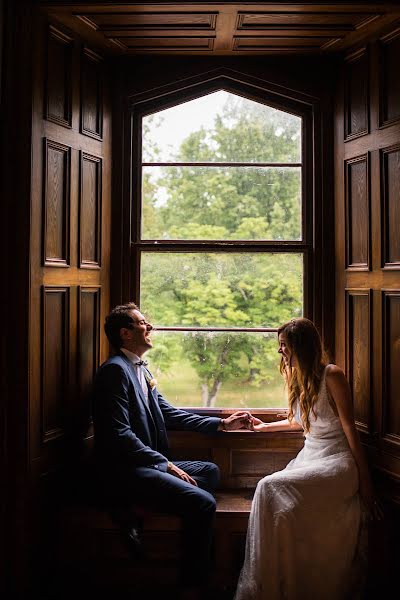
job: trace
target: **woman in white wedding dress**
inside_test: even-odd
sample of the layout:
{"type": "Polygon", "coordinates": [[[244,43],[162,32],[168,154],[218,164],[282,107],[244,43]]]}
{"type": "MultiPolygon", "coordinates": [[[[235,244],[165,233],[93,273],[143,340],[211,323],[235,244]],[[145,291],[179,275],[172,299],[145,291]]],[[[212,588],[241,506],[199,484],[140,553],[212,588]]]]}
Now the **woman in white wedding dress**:
{"type": "Polygon", "coordinates": [[[355,575],[361,527],[361,505],[370,517],[380,518],[381,510],[375,498],[367,465],[354,422],[350,387],[341,369],[333,364],[327,364],[318,332],[312,322],[304,318],[292,319],[278,330],[281,371],[286,380],[289,400],[288,419],[267,424],[253,417],[254,431],[304,430],[305,440],[304,447],[285,469],[267,476],[258,483],[252,505],[247,534],[245,558],[234,600],[340,600],[357,598],[358,579],[355,575]]]}

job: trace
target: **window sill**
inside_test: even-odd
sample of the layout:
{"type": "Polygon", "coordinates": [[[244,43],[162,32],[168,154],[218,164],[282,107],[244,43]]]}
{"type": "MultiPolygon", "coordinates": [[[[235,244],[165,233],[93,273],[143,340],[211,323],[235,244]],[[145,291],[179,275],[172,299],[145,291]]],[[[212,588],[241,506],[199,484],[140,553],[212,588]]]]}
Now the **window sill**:
{"type": "Polygon", "coordinates": [[[253,408],[222,408],[182,407],[183,410],[203,416],[210,416],[214,417],[225,418],[235,412],[238,411],[248,410],[253,416],[267,423],[279,421],[287,417],[288,410],[285,408],[269,408],[263,409],[257,408],[251,409],[253,408]]]}

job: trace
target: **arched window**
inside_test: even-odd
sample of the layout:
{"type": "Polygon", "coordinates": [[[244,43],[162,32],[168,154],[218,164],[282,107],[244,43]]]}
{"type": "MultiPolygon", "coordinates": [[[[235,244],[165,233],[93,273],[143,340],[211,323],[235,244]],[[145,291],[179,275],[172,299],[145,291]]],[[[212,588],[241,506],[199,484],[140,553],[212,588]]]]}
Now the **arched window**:
{"type": "Polygon", "coordinates": [[[141,189],[140,208],[137,212],[137,239],[132,241],[139,268],[140,307],[157,328],[153,348],[148,355],[152,371],[159,381],[159,387],[168,400],[177,406],[255,408],[281,407],[287,404],[279,368],[276,330],[285,320],[305,314],[305,283],[309,274],[307,255],[310,249],[310,235],[305,226],[303,138],[304,124],[302,117],[224,90],[219,90],[166,109],[142,116],[141,189]]]}

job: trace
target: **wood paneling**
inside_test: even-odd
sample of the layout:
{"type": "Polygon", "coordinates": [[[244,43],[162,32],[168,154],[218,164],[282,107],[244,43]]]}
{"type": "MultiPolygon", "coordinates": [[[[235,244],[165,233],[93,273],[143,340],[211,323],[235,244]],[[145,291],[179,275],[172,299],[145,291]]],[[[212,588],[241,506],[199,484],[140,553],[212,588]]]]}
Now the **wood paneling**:
{"type": "Polygon", "coordinates": [[[204,30],[215,30],[217,15],[215,12],[190,12],[176,11],[167,13],[166,12],[120,13],[98,13],[81,15],[77,14],[78,19],[79,18],[95,29],[99,29],[106,35],[110,35],[110,30],[115,30],[114,36],[120,34],[122,26],[124,34],[128,31],[136,32],[151,30],[196,30],[200,29],[204,30]]]}
{"type": "MultiPolygon", "coordinates": [[[[287,432],[283,433],[262,433],[255,435],[250,432],[241,432],[237,431],[211,437],[204,435],[196,434],[196,436],[189,432],[170,432],[169,436],[174,460],[188,460],[188,456],[193,460],[206,460],[214,462],[219,466],[221,473],[221,488],[226,489],[254,489],[260,479],[268,474],[284,468],[288,463],[303,447],[304,439],[302,433],[287,432]]],[[[268,421],[275,419],[267,418],[265,414],[263,418],[268,421]]]]}
{"type": "Polygon", "coordinates": [[[349,56],[346,61],[345,76],[345,128],[344,135],[346,140],[368,133],[369,125],[369,84],[368,55],[366,49],[364,48],[349,56]]]}
{"type": "Polygon", "coordinates": [[[371,430],[372,417],[371,406],[371,332],[371,290],[361,290],[346,290],[346,371],[352,391],[355,417],[358,425],[368,434],[371,430]]]}
{"type": "Polygon", "coordinates": [[[111,176],[111,113],[107,66],[97,54],[93,53],[68,31],[63,32],[68,43],[61,46],[70,62],[62,62],[59,54],[54,57],[63,76],[70,69],[70,126],[44,117],[43,106],[60,89],[67,95],[60,82],[65,79],[48,78],[48,52],[55,29],[47,24],[43,15],[37,15],[33,65],[32,146],[32,191],[30,216],[29,369],[29,429],[30,451],[29,458],[33,482],[50,472],[57,472],[77,449],[79,439],[86,435],[89,418],[88,387],[99,362],[107,357],[109,349],[101,323],[109,309],[111,176]],[[80,132],[82,123],[86,133],[80,132]]]}
{"type": "Polygon", "coordinates": [[[380,163],[381,167],[382,197],[382,213],[381,217],[382,231],[381,235],[382,239],[382,267],[400,269],[400,143],[395,146],[381,150],[381,159],[380,163]]]}
{"type": "Polygon", "coordinates": [[[101,250],[100,246],[101,242],[101,225],[102,159],[82,152],[80,154],[80,190],[79,213],[79,264],[81,268],[99,268],[100,264],[101,250]]]}
{"type": "Polygon", "coordinates": [[[47,69],[45,103],[45,118],[58,124],[67,127],[72,127],[72,38],[50,25],[49,30],[47,46],[47,69]]]}
{"type": "Polygon", "coordinates": [[[74,7],[65,5],[58,7],[56,2],[46,3],[47,12],[58,20],[109,53],[120,54],[166,53],[171,54],[200,54],[207,50],[215,54],[275,53],[273,54],[335,52],[361,43],[367,36],[400,17],[400,8],[392,2],[351,4],[342,2],[320,3],[237,3],[233,2],[197,3],[182,2],[156,3],[151,2],[116,4],[111,2],[81,3],[74,7]],[[211,39],[210,32],[215,32],[215,40],[211,39]],[[190,38],[194,33],[199,39],[190,38]],[[208,47],[206,38],[210,37],[208,47]]]}
{"type": "Polygon", "coordinates": [[[70,222],[70,184],[71,162],[71,148],[55,141],[44,139],[44,206],[43,215],[44,219],[43,228],[43,261],[46,266],[69,266],[70,238],[69,226],[70,222]]]}
{"type": "MultiPolygon", "coordinates": [[[[381,471],[383,477],[394,482],[400,479],[400,412],[398,406],[400,390],[399,370],[400,302],[400,204],[400,112],[399,108],[400,94],[399,79],[397,74],[400,57],[399,28],[386,27],[381,33],[374,35],[361,55],[370,57],[363,65],[357,61],[353,64],[363,72],[363,81],[369,79],[369,131],[343,139],[343,129],[351,134],[359,128],[348,128],[350,110],[343,99],[347,96],[338,90],[337,99],[335,135],[336,231],[336,360],[340,366],[345,367],[353,389],[357,421],[363,440],[368,446],[369,456],[376,471],[381,471]]],[[[344,71],[337,89],[344,88],[349,77],[348,64],[344,61],[344,71]]],[[[355,81],[362,76],[354,72],[355,81]]]]}
{"type": "Polygon", "coordinates": [[[356,270],[368,270],[370,261],[370,201],[369,178],[369,156],[366,154],[347,161],[345,165],[345,187],[346,221],[345,227],[346,239],[346,268],[356,270]]]}
{"type": "Polygon", "coordinates": [[[81,63],[81,133],[98,139],[102,139],[103,133],[103,91],[102,74],[103,70],[101,65],[102,60],[99,55],[87,48],[83,49],[81,63]]]}
{"type": "Polygon", "coordinates": [[[69,287],[43,287],[42,298],[42,326],[41,330],[42,352],[42,358],[41,379],[42,383],[41,406],[41,442],[47,442],[63,435],[66,409],[66,402],[68,402],[68,379],[69,371],[68,367],[69,355],[69,287]]]}
{"type": "Polygon", "coordinates": [[[393,290],[389,291],[383,290],[382,295],[383,321],[383,337],[382,341],[383,349],[383,364],[382,368],[383,376],[382,380],[383,384],[382,394],[383,404],[382,435],[384,439],[397,446],[397,450],[400,450],[400,402],[399,404],[400,393],[400,290],[393,290]]]}
{"type": "Polygon", "coordinates": [[[400,80],[398,75],[399,67],[400,43],[400,28],[381,39],[381,83],[380,106],[380,124],[385,125],[390,124],[400,119],[400,80]]]}
{"type": "Polygon", "coordinates": [[[100,315],[100,309],[101,289],[98,287],[84,287],[80,286],[78,290],[78,322],[79,326],[78,343],[78,383],[79,393],[81,400],[78,410],[80,418],[84,423],[90,420],[90,393],[94,375],[99,365],[100,351],[100,334],[101,330],[100,315]]]}

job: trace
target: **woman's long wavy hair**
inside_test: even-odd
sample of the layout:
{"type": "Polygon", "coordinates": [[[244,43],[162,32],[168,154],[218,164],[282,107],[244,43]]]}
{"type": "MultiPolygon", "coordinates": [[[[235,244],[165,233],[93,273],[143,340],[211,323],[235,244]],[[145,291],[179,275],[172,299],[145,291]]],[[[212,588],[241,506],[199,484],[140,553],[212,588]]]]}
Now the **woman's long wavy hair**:
{"type": "Polygon", "coordinates": [[[312,321],[305,318],[297,318],[289,321],[281,326],[278,330],[278,335],[285,335],[286,346],[290,353],[290,358],[295,357],[297,361],[297,366],[286,365],[282,356],[280,367],[280,371],[286,380],[288,388],[288,403],[289,407],[288,420],[293,420],[296,400],[299,400],[302,424],[306,433],[310,428],[310,416],[311,410],[315,416],[315,404],[317,400],[324,369],[328,362],[328,358],[322,346],[320,335],[312,321]]]}

